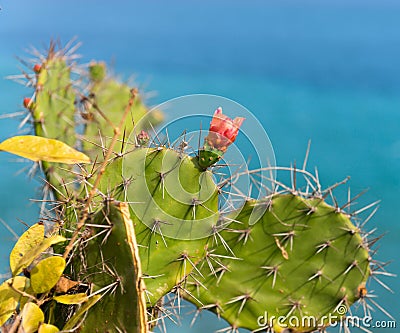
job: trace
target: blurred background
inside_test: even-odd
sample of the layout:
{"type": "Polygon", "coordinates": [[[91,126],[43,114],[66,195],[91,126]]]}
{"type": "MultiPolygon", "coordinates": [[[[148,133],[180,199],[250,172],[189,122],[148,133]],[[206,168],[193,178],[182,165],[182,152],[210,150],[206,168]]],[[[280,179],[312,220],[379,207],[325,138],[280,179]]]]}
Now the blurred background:
{"type": "MultiPolygon", "coordinates": [[[[378,228],[378,233],[386,233],[377,256],[379,260],[390,261],[389,272],[400,273],[400,264],[396,258],[399,250],[400,224],[399,196],[400,190],[400,2],[387,0],[269,1],[210,1],[99,1],[1,0],[0,19],[0,141],[18,133],[19,119],[4,118],[4,114],[22,111],[22,101],[28,89],[3,78],[19,72],[16,56],[28,56],[23,51],[31,45],[40,48],[45,47],[51,38],[59,38],[64,44],[76,35],[83,44],[79,51],[86,61],[95,59],[108,61],[123,80],[134,74],[139,87],[153,93],[147,104],[154,105],[185,94],[206,93],[221,95],[241,103],[257,116],[268,133],[274,148],[278,165],[286,166],[295,160],[302,164],[308,140],[312,141],[309,163],[310,168],[318,167],[321,183],[326,187],[351,175],[350,186],[354,194],[368,188],[369,192],[359,200],[360,206],[381,199],[380,209],[367,227],[378,228]]],[[[0,153],[0,218],[19,235],[24,229],[23,223],[34,224],[39,207],[28,199],[38,198],[38,182],[19,172],[28,165],[5,153],[0,153]]],[[[168,323],[168,332],[211,332],[226,327],[226,323],[211,314],[202,314],[194,326],[189,328],[194,309],[189,307],[181,312],[187,313],[180,326],[168,323]]],[[[367,287],[379,295],[377,301],[394,316],[399,316],[399,278],[387,278],[383,281],[390,286],[397,295],[387,291],[376,282],[367,287]]],[[[8,254],[15,240],[13,233],[0,223],[0,274],[7,274],[8,254]]],[[[372,332],[398,332],[398,329],[372,329],[372,332]]],[[[378,309],[375,319],[387,319],[378,309]]]]}

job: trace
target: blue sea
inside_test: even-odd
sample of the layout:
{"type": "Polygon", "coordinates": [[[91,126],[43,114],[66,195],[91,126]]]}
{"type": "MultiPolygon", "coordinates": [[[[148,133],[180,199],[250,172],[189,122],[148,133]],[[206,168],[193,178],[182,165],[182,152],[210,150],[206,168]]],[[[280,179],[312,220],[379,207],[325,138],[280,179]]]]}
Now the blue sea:
{"type": "MultiPolygon", "coordinates": [[[[266,130],[272,143],[278,165],[287,166],[296,161],[301,165],[309,139],[311,143],[309,168],[317,167],[322,185],[326,187],[349,176],[352,193],[370,190],[358,201],[361,206],[380,199],[380,209],[366,227],[386,234],[379,243],[378,260],[391,262],[387,269],[399,275],[400,210],[400,2],[383,0],[335,0],[210,1],[98,1],[2,0],[0,7],[0,141],[18,133],[19,119],[1,119],[4,114],[22,111],[22,100],[30,90],[3,78],[19,72],[17,56],[28,56],[24,51],[31,45],[43,50],[51,38],[59,38],[63,44],[75,36],[83,43],[78,52],[84,56],[82,62],[101,59],[111,63],[114,71],[124,80],[132,76],[143,90],[154,93],[148,100],[149,105],[156,105],[169,99],[188,94],[206,93],[224,96],[238,102],[254,113],[266,130]]],[[[40,198],[39,181],[30,179],[22,169],[31,165],[5,153],[0,153],[0,218],[18,234],[35,221],[40,207],[29,199],[40,198]]],[[[397,328],[400,324],[399,278],[382,278],[393,291],[393,295],[374,281],[367,287],[379,296],[376,300],[397,319],[397,328]]],[[[188,327],[195,310],[189,306],[180,326],[168,323],[168,332],[212,332],[228,325],[211,314],[203,314],[193,327],[188,327]]],[[[0,274],[7,273],[8,254],[15,240],[12,232],[0,223],[0,274]]],[[[399,332],[400,329],[372,329],[374,333],[399,332]]],[[[388,319],[377,309],[374,320],[388,319]]]]}

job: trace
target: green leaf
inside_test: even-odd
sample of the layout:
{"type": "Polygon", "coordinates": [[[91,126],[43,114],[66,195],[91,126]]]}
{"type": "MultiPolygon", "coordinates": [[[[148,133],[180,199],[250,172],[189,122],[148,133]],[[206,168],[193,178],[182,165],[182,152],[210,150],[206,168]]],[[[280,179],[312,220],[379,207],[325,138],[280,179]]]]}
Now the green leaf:
{"type": "Polygon", "coordinates": [[[18,263],[25,254],[30,252],[34,248],[44,241],[44,233],[45,229],[43,223],[36,223],[21,235],[10,254],[10,265],[11,271],[14,271],[18,263]]]}
{"type": "Polygon", "coordinates": [[[23,328],[25,333],[33,333],[37,331],[39,327],[40,324],[43,323],[44,319],[44,315],[41,309],[35,304],[31,302],[25,305],[22,311],[22,326],[23,328]]]}
{"type": "Polygon", "coordinates": [[[87,301],[88,300],[88,296],[84,293],[77,293],[79,294],[63,295],[53,297],[54,300],[60,303],[65,304],[80,304],[87,301]]]}
{"type": "Polygon", "coordinates": [[[59,330],[56,326],[49,324],[42,324],[39,328],[39,329],[38,333],[55,333],[59,332],[59,330]]]}
{"type": "Polygon", "coordinates": [[[63,331],[68,331],[74,329],[75,327],[79,322],[85,313],[94,305],[100,300],[101,296],[102,295],[97,295],[90,297],[87,302],[82,305],[69,320],[63,328],[63,331]]]}
{"type": "Polygon", "coordinates": [[[66,240],[65,238],[59,235],[55,235],[48,238],[45,238],[42,243],[31,249],[31,251],[27,253],[20,259],[18,263],[15,267],[13,271],[14,276],[20,273],[23,269],[28,267],[36,258],[40,256],[42,252],[43,252],[51,246],[58,243],[62,242],[66,240]]]}
{"type": "Polygon", "coordinates": [[[24,291],[27,282],[27,278],[22,276],[18,276],[8,280],[4,282],[0,285],[0,327],[9,319],[16,309],[20,300],[22,296],[17,292],[11,288],[9,284],[12,283],[12,286],[18,290],[24,291]]]}
{"type": "Polygon", "coordinates": [[[90,163],[90,158],[85,154],[80,152],[60,141],[54,139],[50,139],[38,136],[15,136],[0,143],[0,150],[1,150],[35,161],[42,161],[63,163],[67,164],[86,163],[90,163]]]}
{"type": "Polygon", "coordinates": [[[65,260],[62,257],[54,256],[42,260],[32,269],[31,274],[31,285],[35,293],[44,293],[49,291],[56,285],[62,274],[65,268],[66,264],[65,260]]]}

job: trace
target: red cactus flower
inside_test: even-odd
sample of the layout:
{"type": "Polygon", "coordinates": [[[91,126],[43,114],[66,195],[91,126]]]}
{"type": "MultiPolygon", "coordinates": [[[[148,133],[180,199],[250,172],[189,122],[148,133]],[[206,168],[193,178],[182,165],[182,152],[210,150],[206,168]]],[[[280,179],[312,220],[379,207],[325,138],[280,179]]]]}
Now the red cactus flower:
{"type": "Polygon", "coordinates": [[[23,104],[25,108],[30,108],[31,104],[31,99],[27,97],[23,99],[23,104]]]}
{"type": "Polygon", "coordinates": [[[33,68],[33,71],[38,74],[39,72],[40,74],[41,69],[41,65],[39,64],[35,64],[33,68]]]}
{"type": "Polygon", "coordinates": [[[215,112],[212,119],[210,126],[209,133],[205,140],[208,145],[223,152],[225,152],[228,146],[234,142],[238,134],[239,129],[245,119],[241,117],[237,117],[233,120],[222,113],[222,109],[220,106],[215,112]]]}

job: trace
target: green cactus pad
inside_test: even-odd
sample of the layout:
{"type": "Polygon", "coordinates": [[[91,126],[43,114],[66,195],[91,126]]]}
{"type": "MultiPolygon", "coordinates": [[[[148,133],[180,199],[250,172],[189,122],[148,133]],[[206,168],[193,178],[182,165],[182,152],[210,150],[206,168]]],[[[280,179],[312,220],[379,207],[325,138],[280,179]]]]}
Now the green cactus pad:
{"type": "MultiPolygon", "coordinates": [[[[64,54],[64,50],[55,51],[55,45],[51,44],[47,57],[36,77],[36,94],[34,106],[30,109],[34,122],[35,135],[52,139],[56,139],[65,143],[72,147],[76,146],[77,139],[75,129],[75,107],[76,95],[71,78],[71,69],[64,54]]],[[[72,172],[72,166],[42,162],[44,170],[48,179],[57,191],[55,191],[56,196],[61,197],[73,193],[76,187],[74,174],[72,172]]]]}
{"type": "Polygon", "coordinates": [[[130,203],[138,241],[143,270],[146,280],[148,301],[152,306],[164,295],[180,285],[194,268],[197,262],[203,258],[208,239],[218,219],[218,190],[212,179],[212,174],[198,167],[197,158],[193,158],[170,149],[160,148],[138,148],[125,155],[123,163],[123,176],[127,183],[126,198],[130,203]]]}
{"type": "MultiPolygon", "coordinates": [[[[103,154],[108,142],[114,134],[114,126],[118,125],[131,96],[131,87],[112,78],[105,76],[106,69],[104,63],[92,63],[89,67],[90,77],[92,81],[91,89],[89,97],[86,101],[87,108],[83,116],[85,120],[85,140],[83,144],[84,149],[92,158],[102,159],[103,154]]],[[[157,125],[164,119],[160,111],[155,110],[150,113],[140,97],[136,96],[128,117],[125,123],[125,127],[121,129],[121,135],[114,149],[115,153],[122,153],[124,141],[123,133],[129,133],[135,128],[138,134],[141,130],[145,130],[157,125]],[[142,129],[135,125],[140,121],[142,129]]]]}
{"type": "MultiPolygon", "coordinates": [[[[358,288],[364,284],[370,274],[369,261],[369,253],[358,230],[352,223],[349,217],[318,198],[306,199],[298,195],[284,194],[273,196],[270,201],[248,201],[238,214],[230,216],[235,221],[225,230],[220,233],[240,261],[222,257],[221,264],[211,272],[209,265],[204,261],[200,266],[200,272],[206,277],[204,281],[200,279],[205,288],[201,287],[196,280],[188,281],[188,291],[199,300],[195,301],[191,295],[185,297],[203,309],[211,309],[227,320],[233,328],[241,327],[254,330],[263,328],[257,322],[259,317],[262,324],[276,332],[282,332],[285,326],[295,332],[309,332],[328,324],[323,316],[333,315],[338,317],[333,322],[338,321],[359,296],[358,288]],[[252,225],[250,215],[260,209],[266,209],[259,221],[252,225]],[[306,316],[314,316],[318,325],[300,321],[306,316]],[[269,318],[282,316],[286,317],[278,325],[276,320],[272,323],[265,317],[266,313],[269,318]],[[294,321],[293,317],[299,318],[299,325],[294,321]]],[[[216,255],[227,256],[226,245],[210,250],[216,255]]]]}
{"type": "Polygon", "coordinates": [[[82,272],[86,275],[85,282],[92,284],[92,293],[100,292],[103,296],[88,313],[80,332],[128,332],[143,333],[147,331],[146,310],[140,264],[133,226],[129,213],[128,205],[124,203],[111,202],[104,209],[95,215],[93,221],[94,225],[105,227],[93,227],[92,234],[98,236],[91,240],[85,250],[86,260],[86,269],[82,272]],[[100,233],[106,229],[107,233],[100,233]]]}
{"type": "Polygon", "coordinates": [[[152,306],[156,304],[162,296],[184,283],[187,276],[195,269],[195,265],[203,258],[209,241],[208,237],[213,231],[218,219],[218,189],[214,183],[210,172],[199,168],[196,157],[193,158],[170,149],[160,148],[137,148],[121,157],[117,157],[107,167],[98,190],[107,194],[108,198],[130,202],[132,219],[134,224],[144,276],[146,281],[147,302],[152,306]]]}
{"type": "Polygon", "coordinates": [[[36,93],[35,105],[33,113],[36,135],[59,140],[73,147],[76,143],[75,126],[75,91],[72,84],[71,77],[71,69],[62,53],[56,52],[51,48],[39,74],[37,74],[36,93]]]}

